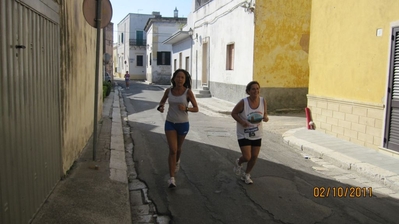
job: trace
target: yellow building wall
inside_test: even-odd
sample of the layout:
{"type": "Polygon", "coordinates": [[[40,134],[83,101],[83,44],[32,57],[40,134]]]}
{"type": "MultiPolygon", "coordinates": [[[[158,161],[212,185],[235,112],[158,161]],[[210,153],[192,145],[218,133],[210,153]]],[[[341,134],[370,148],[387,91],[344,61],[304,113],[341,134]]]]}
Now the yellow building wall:
{"type": "Polygon", "coordinates": [[[398,11],[393,9],[399,9],[399,1],[395,0],[386,0],[382,1],[376,0],[336,0],[332,1],[318,0],[314,0],[312,7],[312,16],[309,59],[310,68],[309,93],[311,95],[323,96],[332,98],[349,99],[354,101],[380,104],[385,103],[384,99],[386,90],[388,56],[390,37],[390,23],[399,19],[398,11]],[[382,29],[382,36],[376,36],[377,29],[382,29]]]}
{"type": "Polygon", "coordinates": [[[261,95],[267,99],[269,113],[297,110],[303,111],[307,104],[306,96],[308,92],[309,71],[308,58],[309,41],[311,10],[311,0],[257,0],[255,8],[255,26],[254,49],[254,70],[253,79],[259,82],[261,87],[261,95]]]}
{"type": "MultiPolygon", "coordinates": [[[[94,91],[96,48],[96,29],[88,25],[82,13],[82,1],[78,0],[69,0],[61,2],[61,17],[60,15],[61,30],[60,34],[61,40],[61,61],[60,66],[61,74],[61,120],[62,152],[63,172],[66,173],[70,168],[78,157],[88,142],[93,132],[94,108],[94,91]]],[[[101,117],[102,101],[102,75],[100,73],[99,78],[99,118],[101,117]]],[[[102,55],[100,61],[100,72],[102,71],[102,55]]]]}
{"type": "Polygon", "coordinates": [[[320,0],[313,0],[312,6],[311,29],[309,51],[309,64],[310,70],[309,83],[308,106],[311,110],[313,120],[318,130],[363,146],[380,150],[382,146],[385,125],[385,110],[389,62],[392,23],[398,23],[399,19],[398,9],[399,1],[395,0],[386,0],[382,1],[376,0],[336,0],[332,1],[320,0]]]}
{"type": "Polygon", "coordinates": [[[311,0],[256,0],[255,23],[254,60],[254,80],[258,81],[262,87],[286,87],[291,88],[304,87],[308,86],[309,67],[308,66],[308,52],[309,42],[311,7],[311,0]]]}

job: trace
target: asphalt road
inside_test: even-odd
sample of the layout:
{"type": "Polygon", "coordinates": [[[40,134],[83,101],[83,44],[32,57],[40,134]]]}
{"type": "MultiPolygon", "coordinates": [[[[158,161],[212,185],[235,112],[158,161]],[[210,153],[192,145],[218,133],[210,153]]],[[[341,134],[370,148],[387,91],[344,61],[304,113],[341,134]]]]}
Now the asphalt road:
{"type": "Polygon", "coordinates": [[[236,141],[234,120],[228,116],[211,116],[200,107],[200,113],[190,113],[190,130],[184,143],[181,159],[181,168],[176,177],[177,188],[171,189],[167,188],[168,172],[168,148],[163,129],[166,113],[161,114],[156,109],[164,91],[158,87],[136,82],[132,82],[129,90],[122,91],[134,145],[134,159],[139,179],[148,185],[148,197],[154,203],[159,214],[171,216],[172,223],[184,224],[205,223],[332,223],[399,223],[399,201],[383,195],[370,194],[370,189],[359,185],[356,178],[344,178],[356,174],[331,166],[329,170],[317,169],[321,164],[307,158],[282,142],[281,133],[285,131],[285,127],[293,128],[296,124],[301,125],[303,120],[302,116],[272,116],[265,125],[261,151],[256,165],[252,172],[253,185],[245,185],[233,172],[234,161],[241,155],[236,141]],[[352,182],[339,181],[337,179],[351,179],[352,182]]]}

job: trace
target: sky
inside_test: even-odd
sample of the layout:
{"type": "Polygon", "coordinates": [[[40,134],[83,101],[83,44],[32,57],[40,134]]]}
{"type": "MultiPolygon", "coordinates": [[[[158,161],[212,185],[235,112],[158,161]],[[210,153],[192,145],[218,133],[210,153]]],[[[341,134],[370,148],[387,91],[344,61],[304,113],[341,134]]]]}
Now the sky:
{"type": "Polygon", "coordinates": [[[117,28],[117,24],[130,13],[150,14],[154,11],[159,12],[164,17],[173,17],[175,8],[176,6],[178,10],[178,17],[187,17],[191,10],[192,0],[110,0],[112,7],[113,11],[111,22],[114,23],[114,30],[116,26],[117,28]]]}

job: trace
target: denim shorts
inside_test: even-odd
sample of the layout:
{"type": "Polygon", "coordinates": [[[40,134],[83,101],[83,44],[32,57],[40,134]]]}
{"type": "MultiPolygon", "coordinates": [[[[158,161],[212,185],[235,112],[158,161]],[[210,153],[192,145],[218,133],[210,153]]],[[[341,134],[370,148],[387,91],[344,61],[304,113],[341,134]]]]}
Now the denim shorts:
{"type": "Polygon", "coordinates": [[[261,141],[263,140],[259,139],[255,140],[251,140],[244,138],[242,139],[238,139],[238,142],[240,147],[245,146],[261,146],[261,141]]]}
{"type": "Polygon", "coordinates": [[[179,123],[175,123],[168,121],[166,121],[165,124],[165,131],[169,131],[174,130],[176,131],[178,135],[187,135],[187,134],[189,130],[189,122],[179,123]]]}

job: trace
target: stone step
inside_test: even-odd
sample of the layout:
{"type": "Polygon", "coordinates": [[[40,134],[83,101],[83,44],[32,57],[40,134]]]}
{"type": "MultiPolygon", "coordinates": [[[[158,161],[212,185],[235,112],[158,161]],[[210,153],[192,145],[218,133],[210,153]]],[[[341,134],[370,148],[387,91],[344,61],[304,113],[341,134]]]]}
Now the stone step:
{"type": "Polygon", "coordinates": [[[199,90],[199,94],[210,94],[210,91],[208,90],[199,90]]]}
{"type": "Polygon", "coordinates": [[[197,98],[210,98],[211,96],[211,92],[208,90],[195,89],[194,91],[193,89],[193,92],[197,98]]]}
{"type": "Polygon", "coordinates": [[[211,94],[195,94],[195,97],[198,98],[211,98],[211,94]]]}

